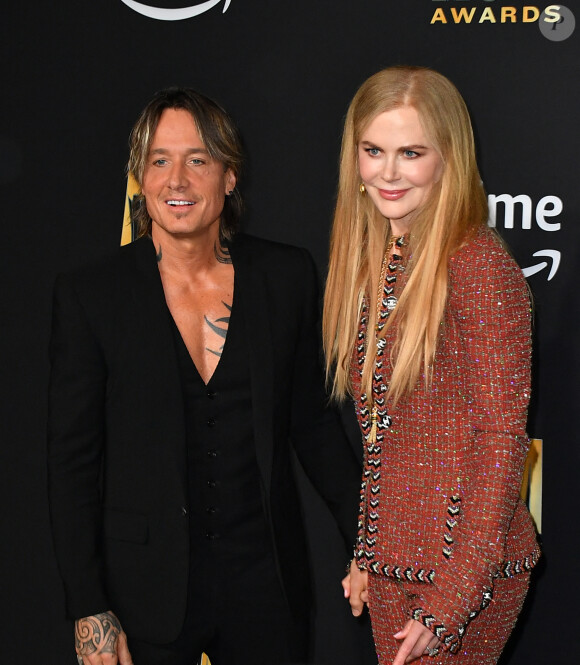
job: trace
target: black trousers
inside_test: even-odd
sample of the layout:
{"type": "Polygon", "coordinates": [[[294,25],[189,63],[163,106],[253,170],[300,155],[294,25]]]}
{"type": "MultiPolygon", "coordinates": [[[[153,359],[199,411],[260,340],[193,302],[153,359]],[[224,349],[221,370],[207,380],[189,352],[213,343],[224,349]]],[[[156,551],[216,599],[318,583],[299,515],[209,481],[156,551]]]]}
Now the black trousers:
{"type": "Polygon", "coordinates": [[[204,651],[209,657],[212,665],[302,665],[308,663],[310,610],[306,604],[303,618],[292,617],[285,599],[272,561],[269,557],[250,561],[243,571],[228,572],[218,568],[208,571],[206,565],[198,570],[193,569],[190,575],[187,615],[179,638],[170,644],[154,645],[128,637],[128,643],[135,665],[196,665],[204,651]]]}

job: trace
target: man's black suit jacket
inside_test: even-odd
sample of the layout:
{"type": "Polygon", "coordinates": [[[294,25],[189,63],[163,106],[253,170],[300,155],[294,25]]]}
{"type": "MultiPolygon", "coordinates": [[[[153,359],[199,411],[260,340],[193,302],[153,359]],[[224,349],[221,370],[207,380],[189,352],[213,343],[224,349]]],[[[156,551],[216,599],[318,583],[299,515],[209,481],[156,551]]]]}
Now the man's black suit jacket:
{"type": "MultiPolygon", "coordinates": [[[[56,279],[50,348],[51,374],[49,397],[49,497],[55,549],[65,587],[68,616],[78,618],[109,610],[116,612],[129,635],[152,642],[170,642],[178,635],[185,613],[189,556],[188,503],[185,430],[180,382],[170,324],[152,241],[145,237],[127,246],[105,262],[56,279]]],[[[312,260],[306,251],[240,234],[230,245],[236,276],[235,307],[243,306],[249,344],[255,441],[265,515],[270,528],[283,588],[293,613],[307,612],[310,593],[304,532],[289,447],[290,439],[308,476],[332,510],[347,543],[355,543],[356,507],[360,477],[359,467],[334,413],[327,409],[319,359],[317,281],[312,260]]]]}

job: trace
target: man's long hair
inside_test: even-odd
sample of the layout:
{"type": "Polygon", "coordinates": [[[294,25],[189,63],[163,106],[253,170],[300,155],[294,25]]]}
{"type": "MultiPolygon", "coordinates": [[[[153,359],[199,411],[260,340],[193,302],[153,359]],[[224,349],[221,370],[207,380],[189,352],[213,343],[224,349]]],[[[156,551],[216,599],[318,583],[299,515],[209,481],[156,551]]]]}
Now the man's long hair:
{"type": "MultiPolygon", "coordinates": [[[[231,117],[214,101],[190,88],[171,87],[157,92],[141,113],[131,133],[129,142],[130,152],[127,168],[141,188],[146,163],[152,139],[164,109],[183,109],[190,113],[196,125],[199,134],[211,158],[221,162],[226,170],[230,169],[238,182],[243,160],[243,152],[241,140],[237,129],[231,117]]],[[[230,240],[238,227],[242,209],[242,200],[237,186],[230,195],[226,197],[220,220],[220,244],[230,240]]],[[[150,234],[152,221],[148,212],[144,196],[140,194],[133,198],[133,216],[136,222],[138,237],[150,234]]]]}

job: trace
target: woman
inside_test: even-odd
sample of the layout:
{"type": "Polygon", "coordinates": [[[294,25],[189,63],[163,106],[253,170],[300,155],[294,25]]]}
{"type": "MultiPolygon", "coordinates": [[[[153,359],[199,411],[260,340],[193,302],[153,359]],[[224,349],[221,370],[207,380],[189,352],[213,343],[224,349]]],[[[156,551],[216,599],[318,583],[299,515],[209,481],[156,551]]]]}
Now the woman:
{"type": "Polygon", "coordinates": [[[495,664],[516,620],[528,588],[529,572],[539,557],[533,524],[518,495],[528,444],[525,427],[530,388],[530,300],[522,273],[487,224],[486,199],[476,164],[473,135],[467,109],[457,90],[445,77],[431,70],[412,67],[394,67],[375,74],[362,85],[351,103],[344,128],[338,197],[333,227],[324,316],[324,344],[335,397],[353,396],[365,446],[358,540],[343,586],[356,616],[368,602],[380,665],[409,663],[495,664]]]}

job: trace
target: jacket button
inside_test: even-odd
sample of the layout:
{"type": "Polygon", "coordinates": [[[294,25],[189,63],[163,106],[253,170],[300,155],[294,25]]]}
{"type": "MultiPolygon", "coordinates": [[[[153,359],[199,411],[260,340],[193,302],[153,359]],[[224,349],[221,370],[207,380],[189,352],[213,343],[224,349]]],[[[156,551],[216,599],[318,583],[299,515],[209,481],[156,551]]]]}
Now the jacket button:
{"type": "Polygon", "coordinates": [[[212,390],[208,390],[206,394],[209,399],[214,399],[216,395],[216,392],[212,390]]]}
{"type": "Polygon", "coordinates": [[[210,417],[209,419],[208,417],[207,424],[210,428],[211,427],[215,426],[216,422],[216,420],[212,417],[210,417]]]}
{"type": "Polygon", "coordinates": [[[214,515],[218,510],[216,507],[212,506],[206,508],[206,512],[210,515],[214,515]]]}
{"type": "Polygon", "coordinates": [[[207,452],[207,456],[214,459],[218,456],[218,452],[214,449],[212,449],[207,452]]]}
{"type": "Polygon", "coordinates": [[[184,518],[185,517],[188,515],[188,509],[184,506],[182,506],[181,509],[181,514],[184,518]]]}
{"type": "Polygon", "coordinates": [[[207,482],[207,486],[211,489],[215,488],[217,484],[216,481],[212,480],[208,480],[207,482]]]}

